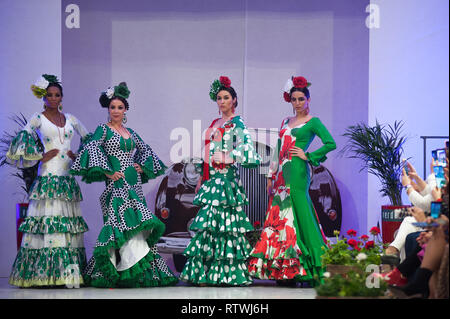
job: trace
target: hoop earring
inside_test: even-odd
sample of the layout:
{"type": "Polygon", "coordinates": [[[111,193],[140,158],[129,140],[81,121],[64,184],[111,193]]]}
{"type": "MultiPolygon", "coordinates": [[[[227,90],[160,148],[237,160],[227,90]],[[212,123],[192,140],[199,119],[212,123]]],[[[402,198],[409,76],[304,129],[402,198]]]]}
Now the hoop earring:
{"type": "Polygon", "coordinates": [[[122,120],[123,124],[127,123],[127,119],[126,114],[125,112],[122,120]]]}

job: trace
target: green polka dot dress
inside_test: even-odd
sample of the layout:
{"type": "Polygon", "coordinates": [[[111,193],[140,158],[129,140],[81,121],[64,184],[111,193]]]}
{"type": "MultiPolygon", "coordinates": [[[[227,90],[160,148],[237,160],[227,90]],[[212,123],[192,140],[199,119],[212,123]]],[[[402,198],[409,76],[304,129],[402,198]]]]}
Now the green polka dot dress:
{"type": "Polygon", "coordinates": [[[81,175],[83,181],[89,183],[97,181],[106,181],[106,188],[100,198],[104,224],[98,236],[92,257],[89,261],[84,274],[84,280],[89,285],[97,287],[144,287],[163,286],[176,284],[178,280],[167,266],[164,260],[158,253],[155,245],[164,232],[165,225],[148,209],[142,189],[142,184],[164,173],[166,167],[148,145],[144,143],[137,133],[128,128],[131,138],[125,139],[107,125],[98,126],[92,138],[81,150],[71,169],[72,174],[81,175]],[[106,177],[105,173],[111,175],[115,172],[120,172],[124,174],[124,178],[114,181],[106,177]],[[135,162],[140,165],[144,172],[138,173],[134,166],[135,162]]]}
{"type": "Polygon", "coordinates": [[[252,280],[248,272],[246,264],[251,248],[245,236],[246,232],[254,230],[242,207],[249,203],[239,177],[237,168],[234,164],[228,165],[212,163],[211,158],[215,151],[224,151],[237,163],[249,168],[253,168],[260,164],[260,158],[254,149],[251,137],[240,116],[236,116],[214,131],[210,141],[207,145],[210,159],[205,167],[203,184],[194,199],[194,204],[201,207],[190,228],[195,234],[183,254],[187,257],[187,262],[180,276],[181,280],[195,284],[240,286],[252,284],[252,280]]]}

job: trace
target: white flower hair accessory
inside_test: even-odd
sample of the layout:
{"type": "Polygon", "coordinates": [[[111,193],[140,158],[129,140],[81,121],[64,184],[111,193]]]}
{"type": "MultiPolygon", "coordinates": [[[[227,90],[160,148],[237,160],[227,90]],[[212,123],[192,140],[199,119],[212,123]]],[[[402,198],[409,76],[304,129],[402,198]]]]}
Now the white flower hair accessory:
{"type": "Polygon", "coordinates": [[[39,88],[45,90],[48,86],[50,82],[46,80],[42,75],[35,83],[34,85],[39,88]]]}
{"type": "Polygon", "coordinates": [[[48,87],[50,83],[60,83],[55,75],[43,74],[35,83],[34,85],[31,85],[31,89],[33,93],[37,98],[41,98],[45,96],[47,93],[47,87],[48,87]]]}
{"type": "Polygon", "coordinates": [[[111,99],[114,95],[114,88],[108,87],[108,88],[105,93],[108,98],[111,99]]]}

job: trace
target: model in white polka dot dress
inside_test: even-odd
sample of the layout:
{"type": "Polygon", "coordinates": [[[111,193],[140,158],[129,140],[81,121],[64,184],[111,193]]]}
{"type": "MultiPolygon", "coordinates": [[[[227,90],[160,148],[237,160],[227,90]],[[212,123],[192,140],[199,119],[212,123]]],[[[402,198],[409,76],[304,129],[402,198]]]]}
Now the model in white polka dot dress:
{"type": "Polygon", "coordinates": [[[253,282],[247,270],[246,261],[249,255],[251,248],[245,236],[246,232],[254,230],[242,207],[248,204],[247,196],[239,179],[238,168],[233,164],[238,163],[245,167],[253,168],[259,165],[260,159],[253,146],[252,140],[248,131],[240,116],[234,116],[234,109],[237,104],[236,92],[228,85],[229,79],[222,76],[218,82],[216,91],[211,98],[216,101],[223,116],[212,123],[207,133],[203,171],[203,177],[197,187],[198,191],[194,199],[194,204],[202,206],[189,229],[196,232],[184,253],[188,260],[180,276],[181,280],[199,285],[228,285],[233,286],[248,285],[253,282]]]}

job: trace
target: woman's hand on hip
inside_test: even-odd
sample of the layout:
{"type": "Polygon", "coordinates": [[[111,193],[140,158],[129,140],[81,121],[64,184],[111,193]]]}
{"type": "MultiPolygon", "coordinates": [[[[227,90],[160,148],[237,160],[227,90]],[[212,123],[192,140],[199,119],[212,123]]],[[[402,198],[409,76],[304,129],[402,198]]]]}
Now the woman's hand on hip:
{"type": "Polygon", "coordinates": [[[300,148],[295,146],[292,146],[289,151],[292,156],[296,156],[306,161],[308,161],[308,158],[307,158],[305,153],[304,153],[303,149],[300,148]]]}
{"type": "Polygon", "coordinates": [[[59,152],[59,150],[57,149],[53,149],[43,154],[43,156],[41,160],[42,163],[44,163],[50,160],[56,156],[59,152]]]}

